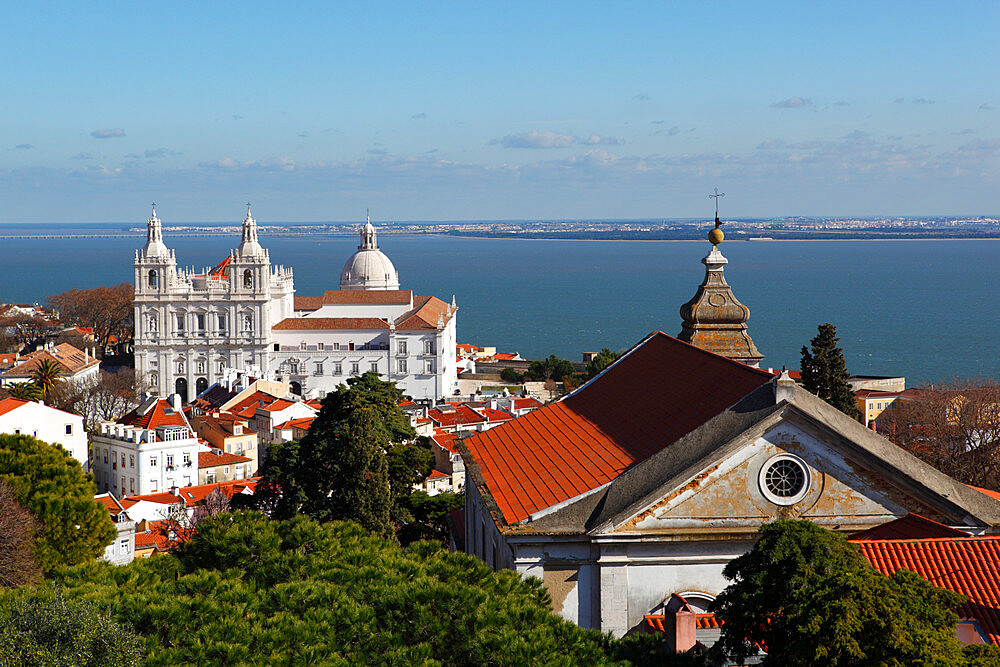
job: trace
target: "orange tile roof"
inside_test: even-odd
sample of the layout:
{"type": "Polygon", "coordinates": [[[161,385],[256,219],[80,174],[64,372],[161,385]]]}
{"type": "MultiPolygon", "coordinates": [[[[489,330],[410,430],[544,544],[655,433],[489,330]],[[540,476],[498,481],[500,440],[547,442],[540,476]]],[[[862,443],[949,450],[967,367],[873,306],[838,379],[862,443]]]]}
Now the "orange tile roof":
{"type": "Polygon", "coordinates": [[[52,350],[37,350],[21,358],[20,363],[5,372],[8,377],[23,377],[30,376],[42,360],[48,360],[59,364],[66,375],[73,375],[83,370],[100,364],[99,360],[67,343],[55,346],[52,350]]]}
{"type": "Polygon", "coordinates": [[[453,453],[455,452],[454,442],[456,437],[454,432],[448,432],[436,429],[432,438],[436,443],[446,450],[453,453]]]}
{"type": "Polygon", "coordinates": [[[515,359],[518,355],[518,353],[497,353],[494,355],[494,359],[500,361],[510,361],[515,359]]]}
{"type": "Polygon", "coordinates": [[[911,513],[903,517],[869,529],[852,534],[849,539],[853,541],[895,539],[954,538],[969,537],[970,533],[956,529],[916,514],[911,513]]]}
{"type": "Polygon", "coordinates": [[[29,403],[30,401],[10,397],[0,400],[0,416],[29,403]]]}
{"type": "Polygon", "coordinates": [[[432,408],[427,411],[427,415],[437,424],[443,427],[483,423],[488,419],[466,405],[459,405],[452,411],[445,412],[437,408],[432,408]]]}
{"type": "Polygon", "coordinates": [[[198,465],[199,469],[219,466],[223,465],[238,464],[252,461],[247,457],[229,453],[216,454],[212,452],[198,452],[198,465]]]}
{"type": "Polygon", "coordinates": [[[130,496],[122,500],[122,504],[127,508],[139,501],[143,501],[161,504],[171,504],[182,503],[183,499],[169,492],[158,492],[141,495],[130,496]]]}
{"type": "Polygon", "coordinates": [[[95,496],[94,498],[108,509],[111,515],[117,515],[124,511],[124,506],[117,501],[110,493],[104,493],[95,496]]]}
{"type": "Polygon", "coordinates": [[[1000,644],[1000,536],[903,540],[876,540],[856,542],[861,551],[876,569],[888,576],[901,568],[915,572],[936,586],[963,594],[970,600],[957,608],[957,612],[961,619],[975,619],[993,644],[1000,644]]]}
{"type": "Polygon", "coordinates": [[[872,398],[899,397],[901,392],[892,392],[875,390],[865,389],[861,389],[854,392],[856,397],[861,398],[872,398]]]}
{"type": "Polygon", "coordinates": [[[437,479],[450,477],[449,474],[436,469],[433,469],[429,475],[428,475],[427,479],[437,479]]]}
{"type": "Polygon", "coordinates": [[[273,428],[276,429],[285,429],[298,428],[308,430],[315,419],[315,417],[308,417],[304,418],[300,418],[289,420],[273,428]]]}
{"type": "Polygon", "coordinates": [[[456,347],[459,352],[466,353],[481,351],[482,348],[471,344],[457,344],[456,347]]]}
{"type": "Polygon", "coordinates": [[[658,331],[647,337],[599,375],[563,399],[466,439],[465,444],[478,467],[485,485],[507,524],[519,523],[540,510],[581,495],[615,479],[622,472],[685,435],[729,407],[756,388],[772,380],[771,374],[698,348],[658,331]]]}
{"type": "Polygon", "coordinates": [[[536,408],[542,407],[543,403],[532,397],[525,397],[523,398],[516,398],[512,400],[513,407],[517,409],[536,408]]]}
{"type": "Polygon", "coordinates": [[[137,410],[133,410],[119,421],[123,424],[127,424],[146,429],[155,429],[161,426],[189,426],[182,412],[174,410],[168,401],[160,399],[144,414],[139,414],[137,410]]]}
{"type": "Polygon", "coordinates": [[[446,325],[451,318],[448,312],[450,305],[434,296],[416,296],[414,300],[414,308],[397,318],[395,325],[397,330],[415,330],[436,329],[439,315],[446,325]]]}
{"type": "Polygon", "coordinates": [[[384,320],[373,317],[336,317],[332,318],[312,317],[300,317],[296,318],[286,318],[272,327],[275,330],[362,330],[389,329],[389,324],[384,320]]]}
{"type": "Polygon", "coordinates": [[[482,414],[491,422],[502,421],[506,421],[514,418],[514,416],[506,411],[489,408],[482,408],[482,414]]]}
{"type": "Polygon", "coordinates": [[[254,417],[257,407],[273,403],[277,398],[259,390],[254,392],[237,403],[230,407],[229,411],[242,417],[254,417]]]}
{"type": "Polygon", "coordinates": [[[411,304],[413,299],[411,290],[328,290],[321,296],[294,296],[294,309],[298,311],[309,310],[317,310],[325,304],[411,304]]]}

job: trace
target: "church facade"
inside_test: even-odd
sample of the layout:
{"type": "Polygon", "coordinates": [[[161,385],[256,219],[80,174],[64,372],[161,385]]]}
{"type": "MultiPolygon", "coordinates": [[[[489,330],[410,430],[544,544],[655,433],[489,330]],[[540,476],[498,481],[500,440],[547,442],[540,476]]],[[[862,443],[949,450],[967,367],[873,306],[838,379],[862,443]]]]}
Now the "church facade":
{"type": "Polygon", "coordinates": [[[154,211],[147,224],[147,243],[135,254],[134,273],[135,358],[137,375],[149,384],[151,392],[164,396],[177,392],[187,402],[224,377],[227,369],[246,370],[259,377],[287,382],[294,393],[310,398],[321,397],[351,377],[371,370],[396,383],[407,396],[434,403],[451,395],[457,383],[456,334],[457,305],[399,289],[398,272],[377,245],[377,231],[369,221],[360,229],[361,245],[345,264],[338,288],[318,297],[295,297],[292,269],[271,265],[268,252],[259,243],[256,222],[248,209],[243,223],[241,244],[214,268],[199,274],[178,268],[175,254],[163,243],[161,222],[154,211]]]}

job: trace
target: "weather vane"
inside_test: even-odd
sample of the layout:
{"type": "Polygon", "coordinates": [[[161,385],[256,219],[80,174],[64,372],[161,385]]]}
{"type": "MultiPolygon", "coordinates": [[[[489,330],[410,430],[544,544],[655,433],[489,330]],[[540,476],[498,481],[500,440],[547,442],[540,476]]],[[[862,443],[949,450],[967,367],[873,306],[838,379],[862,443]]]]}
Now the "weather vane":
{"type": "Polygon", "coordinates": [[[718,208],[719,198],[724,197],[726,193],[720,193],[716,187],[713,194],[707,196],[715,200],[715,225],[718,229],[721,223],[719,219],[718,208]]]}

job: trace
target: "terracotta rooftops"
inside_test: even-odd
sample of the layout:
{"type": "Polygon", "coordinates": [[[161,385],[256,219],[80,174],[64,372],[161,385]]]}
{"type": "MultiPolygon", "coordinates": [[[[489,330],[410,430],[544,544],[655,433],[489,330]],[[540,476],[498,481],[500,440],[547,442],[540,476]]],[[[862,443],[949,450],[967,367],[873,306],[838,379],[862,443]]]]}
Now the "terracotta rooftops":
{"type": "Polygon", "coordinates": [[[432,438],[435,442],[444,449],[453,453],[455,450],[455,433],[443,431],[436,428],[432,438]]]}
{"type": "Polygon", "coordinates": [[[698,348],[657,331],[647,337],[599,375],[563,399],[464,440],[464,444],[482,478],[475,480],[483,493],[491,495],[506,524],[522,522],[536,512],[579,496],[611,481],[629,468],[690,432],[773,378],[770,374],[698,348]]]}
{"type": "Polygon", "coordinates": [[[426,479],[436,479],[449,478],[451,474],[435,469],[433,469],[426,479]]]}
{"type": "Polygon", "coordinates": [[[216,454],[211,452],[198,452],[198,468],[208,468],[223,465],[228,465],[245,463],[252,460],[247,457],[229,453],[216,454]]]}
{"type": "Polygon", "coordinates": [[[29,403],[31,401],[10,397],[0,400],[0,416],[29,403]]]}
{"type": "Polygon", "coordinates": [[[298,418],[286,421],[274,427],[275,429],[280,430],[298,428],[305,430],[308,430],[315,419],[315,416],[312,417],[298,418]]]}
{"type": "Polygon", "coordinates": [[[876,569],[888,576],[901,568],[913,571],[936,586],[963,594],[970,599],[956,610],[960,618],[976,620],[988,639],[995,644],[1000,643],[1000,537],[960,537],[954,538],[899,540],[873,540],[856,542],[861,551],[876,569]]]}
{"type": "Polygon", "coordinates": [[[433,408],[428,410],[427,414],[429,418],[442,427],[453,427],[459,425],[475,424],[486,422],[487,418],[465,405],[454,406],[454,409],[442,408],[433,408]]]}
{"type": "Polygon", "coordinates": [[[8,377],[23,377],[30,376],[41,361],[46,360],[53,361],[61,366],[66,374],[71,376],[84,370],[100,364],[99,360],[67,343],[63,343],[49,350],[38,350],[22,357],[17,365],[5,372],[8,377]]]}
{"type": "Polygon", "coordinates": [[[894,539],[958,538],[969,537],[970,533],[956,529],[913,513],[903,517],[851,535],[849,539],[853,541],[860,541],[894,539]]]}
{"type": "Polygon", "coordinates": [[[121,419],[120,423],[146,429],[155,429],[162,426],[189,426],[182,412],[175,410],[168,401],[161,399],[148,399],[144,403],[121,419]]]}
{"type": "Polygon", "coordinates": [[[413,297],[411,290],[327,290],[323,296],[300,296],[294,297],[294,307],[295,311],[316,310],[326,304],[391,304],[396,305],[412,303],[413,297]]]}
{"type": "Polygon", "coordinates": [[[300,317],[298,318],[287,318],[276,324],[272,329],[279,330],[343,330],[388,329],[390,325],[385,320],[374,317],[334,317],[330,318],[316,317],[300,317]]]}
{"type": "Polygon", "coordinates": [[[397,318],[395,325],[397,330],[409,330],[436,329],[439,317],[446,323],[450,320],[453,313],[447,303],[433,296],[415,296],[414,301],[414,308],[397,318]]]}

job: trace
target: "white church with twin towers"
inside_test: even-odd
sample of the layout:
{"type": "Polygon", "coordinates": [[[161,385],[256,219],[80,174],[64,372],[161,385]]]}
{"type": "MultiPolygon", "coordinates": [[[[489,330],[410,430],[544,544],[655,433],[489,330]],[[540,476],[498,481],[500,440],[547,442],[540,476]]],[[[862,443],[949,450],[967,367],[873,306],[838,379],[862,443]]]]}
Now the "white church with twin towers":
{"type": "Polygon", "coordinates": [[[295,296],[292,268],[271,265],[268,252],[259,242],[257,225],[248,206],[239,246],[214,267],[202,273],[178,268],[175,253],[164,244],[161,223],[154,208],[147,224],[147,241],[134,257],[135,362],[137,377],[146,382],[151,392],[164,396],[177,393],[186,403],[236,369],[257,377],[287,381],[293,393],[308,398],[320,398],[350,378],[374,370],[415,400],[436,403],[453,395],[457,386],[456,331],[457,307],[453,296],[450,303],[432,296],[419,296],[400,288],[398,271],[377,245],[377,230],[368,219],[360,230],[360,244],[344,265],[337,288],[316,296],[295,296]]]}

